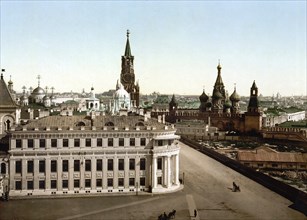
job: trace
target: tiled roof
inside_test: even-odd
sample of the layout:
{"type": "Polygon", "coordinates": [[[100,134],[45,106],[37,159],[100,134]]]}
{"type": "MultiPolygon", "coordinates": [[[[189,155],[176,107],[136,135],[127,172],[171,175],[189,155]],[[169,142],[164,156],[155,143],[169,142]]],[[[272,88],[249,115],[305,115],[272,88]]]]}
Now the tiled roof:
{"type": "Polygon", "coordinates": [[[292,162],[307,163],[307,153],[301,153],[283,152],[279,152],[272,150],[267,150],[263,148],[262,148],[255,151],[239,151],[238,154],[238,160],[240,161],[253,162],[292,162]]]}
{"type": "Polygon", "coordinates": [[[0,85],[0,108],[16,108],[16,105],[10,93],[4,80],[2,75],[1,74],[0,85]]]}

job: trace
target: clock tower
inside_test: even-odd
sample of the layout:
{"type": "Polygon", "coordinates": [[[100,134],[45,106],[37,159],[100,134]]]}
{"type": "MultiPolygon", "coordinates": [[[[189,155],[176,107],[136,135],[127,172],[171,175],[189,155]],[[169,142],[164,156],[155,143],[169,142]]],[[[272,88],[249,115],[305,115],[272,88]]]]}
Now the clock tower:
{"type": "Polygon", "coordinates": [[[130,33],[128,29],[127,31],[127,38],[125,52],[122,58],[121,72],[120,79],[121,83],[124,87],[124,88],[130,95],[132,105],[138,107],[139,105],[139,87],[138,83],[135,83],[134,64],[134,56],[132,56],[131,51],[129,39],[129,35],[130,33]]]}

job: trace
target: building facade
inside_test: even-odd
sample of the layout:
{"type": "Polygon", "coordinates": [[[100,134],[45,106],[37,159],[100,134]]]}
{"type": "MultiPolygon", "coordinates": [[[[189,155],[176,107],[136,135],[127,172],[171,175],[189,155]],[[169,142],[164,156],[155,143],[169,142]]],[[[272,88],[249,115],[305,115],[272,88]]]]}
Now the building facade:
{"type": "Polygon", "coordinates": [[[165,192],[179,189],[179,146],[176,140],[180,138],[175,134],[175,129],[170,125],[159,123],[154,119],[147,118],[143,116],[91,116],[51,116],[39,119],[22,126],[16,126],[10,130],[10,162],[9,169],[10,183],[9,187],[10,197],[20,196],[43,195],[81,194],[143,191],[150,192],[165,192]]]}

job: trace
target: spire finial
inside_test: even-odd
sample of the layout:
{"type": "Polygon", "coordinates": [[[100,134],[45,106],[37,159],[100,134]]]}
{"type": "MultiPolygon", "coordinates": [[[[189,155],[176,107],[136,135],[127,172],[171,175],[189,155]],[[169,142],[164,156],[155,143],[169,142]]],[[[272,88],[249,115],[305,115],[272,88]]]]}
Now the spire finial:
{"type": "Polygon", "coordinates": [[[126,33],[127,37],[128,38],[129,38],[130,32],[128,28],[127,30],[127,35],[126,33]]]}
{"type": "Polygon", "coordinates": [[[220,71],[221,69],[220,60],[219,58],[218,63],[217,69],[220,71]]]}
{"type": "Polygon", "coordinates": [[[203,92],[205,92],[205,85],[203,85],[203,92]]]}
{"type": "Polygon", "coordinates": [[[234,83],[234,90],[236,90],[236,83],[234,83]]]}
{"type": "Polygon", "coordinates": [[[40,82],[41,76],[39,75],[37,76],[38,82],[38,86],[40,86],[40,82]]]}

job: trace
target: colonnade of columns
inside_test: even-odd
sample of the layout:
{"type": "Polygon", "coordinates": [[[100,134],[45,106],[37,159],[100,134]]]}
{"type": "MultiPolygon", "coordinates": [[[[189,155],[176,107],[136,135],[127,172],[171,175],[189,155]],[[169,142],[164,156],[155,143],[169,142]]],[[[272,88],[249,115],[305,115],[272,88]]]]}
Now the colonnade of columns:
{"type": "Polygon", "coordinates": [[[172,155],[153,155],[152,162],[152,191],[154,192],[158,190],[158,188],[170,188],[175,185],[175,186],[179,186],[180,185],[179,180],[179,154],[176,154],[172,155]],[[158,169],[158,158],[162,160],[162,165],[161,169],[162,170],[158,169]],[[158,179],[158,178],[162,178],[162,180],[159,184],[158,179]]]}

